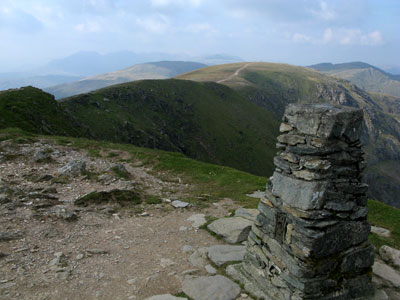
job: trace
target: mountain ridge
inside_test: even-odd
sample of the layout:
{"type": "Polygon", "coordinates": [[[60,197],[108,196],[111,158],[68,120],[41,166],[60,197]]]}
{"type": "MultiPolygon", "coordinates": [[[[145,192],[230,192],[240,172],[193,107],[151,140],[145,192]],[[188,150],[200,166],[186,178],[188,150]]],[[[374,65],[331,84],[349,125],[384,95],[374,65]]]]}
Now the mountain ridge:
{"type": "Polygon", "coordinates": [[[102,74],[92,76],[81,79],[78,81],[58,85],[45,88],[44,90],[54,95],[58,99],[89,92],[105,87],[121,83],[145,79],[165,79],[200,68],[206,67],[207,65],[195,62],[181,61],[161,61],[157,62],[151,62],[142,64],[138,64],[119,70],[102,74]]]}
{"type": "Polygon", "coordinates": [[[367,91],[385,94],[400,98],[400,75],[394,75],[372,65],[362,62],[352,62],[348,63],[335,64],[329,63],[323,63],[309,66],[309,68],[340,78],[348,80],[354,84],[367,91]]]}

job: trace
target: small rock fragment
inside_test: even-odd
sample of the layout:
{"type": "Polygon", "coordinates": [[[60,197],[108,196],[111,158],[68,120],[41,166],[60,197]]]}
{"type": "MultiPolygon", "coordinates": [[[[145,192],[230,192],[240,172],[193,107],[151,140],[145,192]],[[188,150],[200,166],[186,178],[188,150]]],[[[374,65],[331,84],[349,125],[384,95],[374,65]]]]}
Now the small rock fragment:
{"type": "Polygon", "coordinates": [[[22,231],[17,230],[17,231],[4,232],[0,232],[0,242],[4,241],[8,241],[21,239],[23,238],[23,234],[22,231]]]}
{"type": "Polygon", "coordinates": [[[198,228],[203,225],[207,222],[204,214],[195,214],[193,215],[186,220],[193,222],[192,223],[192,227],[197,228],[198,228]]]}
{"type": "Polygon", "coordinates": [[[387,237],[386,238],[390,237],[391,232],[387,229],[380,227],[375,226],[371,226],[371,232],[383,237],[387,237]]]}
{"type": "Polygon", "coordinates": [[[92,249],[87,249],[86,252],[90,254],[96,255],[109,254],[109,251],[101,249],[94,248],[92,249]]]}
{"type": "Polygon", "coordinates": [[[79,160],[73,160],[71,161],[62,167],[57,170],[58,174],[61,175],[82,175],[86,170],[86,162],[79,160]]]}
{"type": "Polygon", "coordinates": [[[174,200],[173,202],[172,200],[172,206],[176,208],[184,208],[189,206],[189,203],[178,200],[174,200]]]}
{"type": "Polygon", "coordinates": [[[161,267],[165,268],[171,266],[175,264],[171,259],[165,258],[161,258],[160,263],[161,267]]]}
{"type": "Polygon", "coordinates": [[[204,247],[205,248],[200,248],[197,250],[191,255],[190,255],[188,259],[190,263],[194,266],[198,267],[202,267],[207,264],[207,257],[208,249],[204,247]]]}
{"type": "Polygon", "coordinates": [[[192,246],[188,245],[184,245],[186,246],[183,246],[183,252],[185,253],[192,252],[194,250],[192,246]]]}
{"type": "Polygon", "coordinates": [[[400,250],[395,249],[390,247],[386,245],[384,245],[379,249],[379,253],[382,259],[387,263],[391,265],[396,268],[400,269],[400,250]]]}
{"type": "Polygon", "coordinates": [[[205,266],[205,268],[207,272],[208,273],[212,275],[214,275],[218,272],[217,271],[214,267],[209,264],[205,266]]]}
{"type": "Polygon", "coordinates": [[[57,217],[69,222],[77,220],[78,217],[76,213],[64,207],[57,207],[55,211],[55,213],[57,217]]]}

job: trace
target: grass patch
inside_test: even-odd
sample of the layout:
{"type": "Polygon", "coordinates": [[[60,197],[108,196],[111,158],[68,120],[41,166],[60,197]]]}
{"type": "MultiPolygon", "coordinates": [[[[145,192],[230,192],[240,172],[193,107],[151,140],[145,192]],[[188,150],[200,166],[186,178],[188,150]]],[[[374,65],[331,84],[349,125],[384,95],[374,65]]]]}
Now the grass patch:
{"type": "Polygon", "coordinates": [[[183,292],[180,292],[174,295],[176,297],[185,298],[191,300],[193,299],[188,296],[183,292]]]}
{"type": "Polygon", "coordinates": [[[98,149],[97,149],[92,148],[88,149],[88,155],[91,157],[96,158],[100,158],[102,157],[100,153],[100,150],[98,149]]]}
{"type": "Polygon", "coordinates": [[[246,194],[257,190],[263,190],[267,181],[266,177],[256,176],[230,168],[197,161],[187,158],[180,154],[172,153],[166,153],[159,157],[159,163],[156,165],[155,170],[167,170],[180,175],[184,183],[195,184],[193,194],[198,195],[200,201],[214,202],[221,198],[230,198],[246,208],[256,208],[258,204],[258,199],[247,197],[246,194]]]}
{"type": "Polygon", "coordinates": [[[116,165],[111,168],[116,177],[124,179],[129,179],[130,177],[130,175],[125,168],[121,165],[116,165]]]}
{"type": "Polygon", "coordinates": [[[140,193],[136,191],[130,190],[121,190],[115,189],[110,191],[92,192],[76,200],[75,200],[74,204],[78,206],[83,206],[85,207],[94,204],[118,204],[122,206],[132,205],[136,205],[142,202],[140,193]]]}
{"type": "Polygon", "coordinates": [[[369,238],[372,244],[378,249],[383,245],[387,245],[396,249],[400,249],[400,209],[395,208],[374,200],[369,200],[368,205],[369,210],[369,214],[368,218],[371,225],[382,227],[390,230],[392,235],[388,238],[385,238],[372,233],[369,238]]]}
{"type": "Polygon", "coordinates": [[[145,202],[148,204],[158,204],[162,203],[162,200],[157,196],[152,195],[148,195],[147,197],[146,195],[145,202]]]}
{"type": "Polygon", "coordinates": [[[50,180],[53,185],[54,183],[59,184],[66,184],[70,182],[70,178],[69,180],[68,176],[62,175],[59,176],[54,178],[50,180]]]}
{"type": "Polygon", "coordinates": [[[112,158],[120,156],[119,155],[119,154],[115,152],[109,152],[107,155],[108,158],[112,158]]]}

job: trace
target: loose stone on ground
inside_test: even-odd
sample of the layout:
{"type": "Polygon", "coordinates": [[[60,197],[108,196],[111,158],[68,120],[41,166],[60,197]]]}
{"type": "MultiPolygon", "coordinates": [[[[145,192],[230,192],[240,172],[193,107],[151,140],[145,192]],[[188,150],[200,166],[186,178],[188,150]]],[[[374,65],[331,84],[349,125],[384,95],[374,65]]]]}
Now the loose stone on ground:
{"type": "Polygon", "coordinates": [[[207,228],[218,235],[222,236],[227,243],[234,244],[239,243],[246,240],[249,233],[251,229],[253,222],[247,219],[240,217],[232,217],[228,218],[223,218],[216,220],[208,225],[207,228]]]}
{"type": "Polygon", "coordinates": [[[391,234],[389,230],[384,228],[375,226],[371,226],[371,232],[383,237],[387,237],[386,238],[390,237],[390,233],[391,234]]]}
{"type": "Polygon", "coordinates": [[[195,214],[193,215],[187,219],[188,221],[192,222],[192,227],[196,228],[197,229],[203,225],[207,222],[204,214],[195,214]]]}
{"type": "Polygon", "coordinates": [[[182,201],[178,200],[173,200],[175,201],[171,201],[173,202],[171,203],[173,207],[178,208],[185,208],[189,206],[189,203],[187,202],[182,201]]]}
{"type": "Polygon", "coordinates": [[[195,300],[232,300],[236,299],[239,295],[241,291],[240,287],[235,283],[231,280],[221,275],[217,275],[213,276],[191,277],[186,277],[183,282],[182,288],[183,292],[191,298],[195,300]]]}
{"type": "Polygon", "coordinates": [[[242,261],[244,256],[246,252],[246,247],[244,246],[222,245],[216,245],[208,248],[208,256],[211,260],[214,263],[218,266],[220,266],[227,262],[242,261]]]}

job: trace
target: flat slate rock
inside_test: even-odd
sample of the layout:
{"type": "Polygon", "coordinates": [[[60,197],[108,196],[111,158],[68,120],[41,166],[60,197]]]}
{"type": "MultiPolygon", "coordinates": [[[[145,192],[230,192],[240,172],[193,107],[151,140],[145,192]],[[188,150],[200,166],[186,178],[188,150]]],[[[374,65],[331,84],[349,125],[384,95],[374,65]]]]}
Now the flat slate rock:
{"type": "Polygon", "coordinates": [[[146,300],[187,300],[186,298],[176,297],[169,294],[162,294],[164,295],[159,295],[153,296],[149,298],[144,299],[146,300]]]}
{"type": "Polygon", "coordinates": [[[178,208],[184,208],[190,205],[189,204],[189,203],[178,200],[175,200],[171,203],[173,207],[178,208]]]}
{"type": "Polygon", "coordinates": [[[182,289],[184,293],[194,300],[232,300],[236,299],[239,295],[241,291],[240,287],[235,283],[231,280],[221,275],[216,275],[214,276],[206,276],[191,278],[192,277],[187,277],[184,279],[182,289]]]}
{"type": "Polygon", "coordinates": [[[246,194],[246,196],[254,198],[263,198],[265,196],[265,192],[257,190],[257,191],[254,192],[250,194],[246,194]]]}
{"type": "Polygon", "coordinates": [[[389,286],[398,287],[400,286],[400,274],[394,270],[394,269],[387,265],[378,261],[376,261],[373,266],[373,274],[383,279],[385,283],[389,286]]]}
{"type": "Polygon", "coordinates": [[[383,237],[387,237],[386,238],[390,237],[391,232],[387,229],[380,227],[375,226],[371,226],[371,232],[383,237]]]}
{"type": "Polygon", "coordinates": [[[240,261],[242,261],[244,256],[246,252],[246,248],[245,246],[223,245],[216,245],[208,248],[208,255],[212,262],[213,262],[218,266],[220,266],[227,262],[240,261]]]}
{"type": "Polygon", "coordinates": [[[390,247],[386,245],[384,245],[379,249],[379,253],[381,257],[385,262],[398,269],[400,269],[400,250],[395,249],[390,247]]]}
{"type": "Polygon", "coordinates": [[[222,236],[227,243],[234,244],[247,240],[248,235],[251,229],[253,222],[247,219],[240,217],[232,217],[230,218],[222,218],[215,221],[208,225],[207,228],[218,235],[222,236]]]}
{"type": "Polygon", "coordinates": [[[188,260],[193,266],[198,267],[203,267],[208,263],[207,258],[208,249],[206,247],[202,247],[195,251],[189,256],[188,260]]]}
{"type": "Polygon", "coordinates": [[[249,220],[254,222],[256,218],[259,213],[258,209],[252,209],[238,208],[235,212],[235,217],[242,217],[249,220]]]}
{"type": "Polygon", "coordinates": [[[197,228],[198,228],[203,225],[207,222],[204,214],[195,214],[191,216],[190,216],[187,220],[192,222],[192,227],[197,228]]]}

